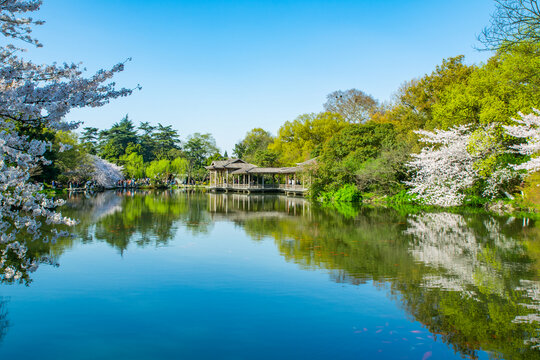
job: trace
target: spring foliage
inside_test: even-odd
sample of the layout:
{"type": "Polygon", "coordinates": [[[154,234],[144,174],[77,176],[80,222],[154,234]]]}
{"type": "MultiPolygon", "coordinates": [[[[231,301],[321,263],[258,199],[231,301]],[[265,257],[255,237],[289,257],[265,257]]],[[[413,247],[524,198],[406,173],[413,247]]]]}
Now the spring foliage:
{"type": "Polygon", "coordinates": [[[474,165],[475,159],[467,149],[469,142],[470,134],[468,125],[454,127],[447,131],[441,130],[430,131],[420,130],[415,133],[422,136],[421,141],[428,144],[419,154],[412,154],[413,160],[406,164],[414,173],[412,179],[405,183],[411,187],[410,193],[417,194],[419,199],[423,200],[426,204],[442,206],[460,206],[465,197],[464,190],[472,186],[478,177],[474,165]]]}
{"type": "MultiPolygon", "coordinates": [[[[63,216],[54,210],[61,202],[47,197],[39,192],[42,188],[42,184],[30,182],[32,170],[50,162],[44,155],[52,144],[37,135],[42,129],[61,130],[65,131],[75,129],[79,124],[66,122],[64,118],[74,108],[97,107],[107,104],[111,99],[126,96],[133,92],[129,89],[116,89],[110,79],[125,68],[123,63],[115,65],[112,69],[99,71],[91,77],[85,77],[81,68],[77,64],[49,65],[37,65],[18,56],[22,50],[11,44],[0,47],[0,244],[9,244],[0,256],[0,271],[5,278],[15,277],[34,266],[31,264],[19,261],[20,269],[9,265],[9,256],[25,257],[25,247],[14,240],[19,236],[29,235],[35,239],[52,240],[64,233],[52,229],[46,235],[41,231],[42,223],[72,225],[74,221],[63,216]]],[[[41,1],[8,0],[0,2],[0,33],[8,39],[20,41],[39,46],[39,42],[31,37],[31,26],[43,24],[23,15],[40,9],[41,1]]]]}
{"type": "Polygon", "coordinates": [[[513,167],[517,170],[526,170],[529,174],[540,170],[540,157],[537,156],[540,151],[540,111],[535,110],[535,112],[527,115],[520,113],[520,119],[513,119],[516,125],[508,126],[504,126],[508,134],[514,137],[525,140],[520,144],[512,146],[512,149],[523,155],[531,157],[528,161],[513,167]]]}

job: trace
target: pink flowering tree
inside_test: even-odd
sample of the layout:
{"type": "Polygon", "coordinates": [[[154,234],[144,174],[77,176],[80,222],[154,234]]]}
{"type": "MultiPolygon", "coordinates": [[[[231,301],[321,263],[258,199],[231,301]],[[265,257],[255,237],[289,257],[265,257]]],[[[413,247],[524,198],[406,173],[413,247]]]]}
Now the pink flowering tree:
{"type": "MultiPolygon", "coordinates": [[[[98,107],[106,104],[112,99],[132,94],[132,89],[116,89],[111,79],[117,73],[124,69],[124,64],[120,63],[108,70],[101,70],[89,77],[85,77],[79,65],[74,64],[52,65],[38,65],[19,56],[22,50],[11,44],[0,46],[0,278],[4,280],[23,277],[25,272],[34,268],[35,264],[33,260],[26,261],[26,247],[17,241],[28,236],[46,241],[54,240],[65,233],[56,230],[54,225],[62,224],[71,225],[75,222],[63,216],[54,209],[63,202],[51,199],[39,192],[43,185],[30,182],[30,171],[40,165],[49,163],[44,156],[46,149],[52,145],[31,136],[31,129],[46,128],[56,130],[73,130],[80,124],[65,121],[65,117],[73,108],[98,107]],[[46,232],[41,229],[46,223],[48,228],[46,232]]],[[[40,47],[41,43],[31,37],[32,26],[43,23],[24,15],[38,10],[42,2],[34,0],[5,0],[0,2],[0,33],[6,38],[40,47]]]]}
{"type": "Polygon", "coordinates": [[[420,140],[428,145],[417,154],[412,154],[413,159],[406,166],[413,172],[412,180],[405,183],[411,187],[409,193],[417,195],[425,204],[441,206],[456,206],[461,205],[465,197],[464,190],[472,186],[479,177],[474,165],[477,158],[470,154],[468,150],[471,135],[469,127],[462,125],[445,131],[441,130],[430,131],[420,130],[415,132],[423,136],[420,140]]]}
{"type": "Polygon", "coordinates": [[[530,156],[529,160],[513,167],[517,170],[524,170],[528,173],[536,172],[540,170],[540,143],[540,111],[535,109],[533,113],[526,115],[519,113],[521,119],[513,119],[516,125],[504,126],[507,134],[524,140],[524,142],[520,144],[512,146],[512,149],[518,153],[523,155],[530,156]]]}

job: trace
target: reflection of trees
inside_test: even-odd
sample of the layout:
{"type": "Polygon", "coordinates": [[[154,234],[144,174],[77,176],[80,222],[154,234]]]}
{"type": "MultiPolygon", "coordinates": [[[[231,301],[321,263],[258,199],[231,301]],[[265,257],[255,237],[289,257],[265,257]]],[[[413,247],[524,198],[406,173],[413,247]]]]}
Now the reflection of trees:
{"type": "Polygon", "coordinates": [[[0,244],[0,280],[5,283],[19,282],[28,284],[31,280],[30,273],[36,270],[39,264],[45,263],[55,265],[65,250],[71,248],[77,243],[88,243],[94,241],[103,241],[123,252],[131,242],[139,246],[157,246],[166,245],[175,235],[178,226],[183,225],[193,233],[204,233],[209,231],[212,221],[206,209],[208,201],[203,193],[181,193],[169,191],[159,192],[107,192],[91,195],[83,194],[73,195],[62,209],[64,215],[79,220],[79,224],[73,228],[67,229],[74,233],[74,237],[62,238],[52,244],[39,241],[31,241],[24,243],[15,242],[8,244],[0,244]]]}
{"type": "Polygon", "coordinates": [[[19,283],[28,285],[31,281],[30,274],[37,270],[39,264],[45,263],[55,265],[54,257],[48,255],[50,245],[37,241],[33,241],[29,242],[29,246],[25,243],[21,241],[13,241],[6,243],[0,243],[0,282],[3,284],[19,283]]]}
{"type": "MultiPolygon", "coordinates": [[[[392,210],[360,208],[343,215],[333,209],[321,208],[302,199],[279,196],[185,193],[167,191],[148,194],[139,192],[107,193],[73,199],[63,213],[81,221],[75,230],[77,237],[63,240],[56,244],[30,243],[26,252],[11,248],[6,250],[11,264],[24,263],[28,271],[42,259],[56,259],[75,242],[104,241],[123,252],[131,243],[140,246],[158,246],[166,244],[174,237],[180,226],[195,233],[208,232],[214,221],[232,221],[256,241],[271,237],[285,259],[307,269],[326,268],[335,281],[356,284],[372,281],[389,287],[392,295],[410,315],[464,356],[475,358],[477,350],[483,349],[498,357],[529,359],[538,358],[538,351],[531,348],[539,344],[538,324],[539,308],[538,262],[540,251],[537,228],[530,226],[525,232],[521,222],[475,214],[423,213],[408,215],[392,210]]],[[[6,259],[1,266],[9,266],[6,259]]],[[[5,316],[0,318],[0,329],[5,316]]]]}
{"type": "Polygon", "coordinates": [[[504,291],[507,287],[506,281],[511,278],[516,266],[523,268],[528,265],[525,247],[512,238],[504,235],[493,218],[487,218],[480,224],[476,224],[475,230],[469,226],[464,216],[458,214],[442,213],[428,213],[409,217],[409,227],[405,233],[413,236],[410,251],[416,260],[438,270],[437,274],[429,275],[424,278],[424,286],[459,291],[463,294],[470,295],[470,291],[475,291],[468,285],[473,285],[485,292],[504,296],[504,291]]]}
{"type": "Polygon", "coordinates": [[[524,341],[535,345],[538,324],[532,322],[538,301],[531,300],[531,291],[522,291],[523,280],[536,277],[534,261],[529,257],[526,243],[511,236],[521,232],[521,224],[484,215],[463,215],[443,213],[426,213],[407,217],[392,210],[360,208],[355,218],[338,215],[335,211],[311,206],[307,212],[298,211],[296,216],[288,212],[286,216],[276,210],[283,207],[279,202],[271,207],[265,203],[264,211],[255,203],[248,206],[258,208],[258,212],[242,215],[244,204],[235,205],[228,199],[227,212],[254,240],[272,236],[283,256],[305,268],[327,268],[335,281],[357,283],[373,280],[380,284],[389,283],[393,294],[399,300],[406,311],[464,356],[476,359],[476,351],[480,349],[509,358],[533,359],[538,357],[538,351],[524,345],[524,341]]]}
{"type": "Polygon", "coordinates": [[[0,297],[0,344],[1,342],[5,336],[10,325],[7,316],[8,315],[6,306],[7,302],[4,298],[0,297]]]}
{"type": "MultiPolygon", "coordinates": [[[[531,324],[538,327],[540,323],[540,282],[537,281],[521,280],[522,287],[518,289],[524,292],[529,301],[525,303],[519,304],[526,308],[533,311],[526,315],[517,316],[513,321],[516,323],[527,324],[531,324]]],[[[537,328],[536,332],[531,334],[530,338],[525,340],[525,344],[529,345],[533,348],[540,350],[540,329],[537,328]]]]}
{"type": "Polygon", "coordinates": [[[519,233],[519,227],[512,223],[505,223],[492,217],[473,215],[469,216],[445,213],[428,213],[409,217],[409,227],[405,233],[411,236],[410,252],[416,261],[427,266],[426,270],[416,289],[408,287],[411,291],[401,291],[404,307],[434,333],[440,333],[443,340],[453,345],[457,351],[475,358],[475,351],[481,348],[502,354],[509,358],[537,358],[538,352],[522,345],[526,340],[535,335],[537,325],[515,323],[514,318],[523,316],[528,311],[520,303],[527,300],[519,289],[521,279],[535,276],[533,263],[529,257],[525,244],[509,235],[519,233]]]}
{"type": "Polygon", "coordinates": [[[170,191],[165,191],[149,194],[145,192],[124,192],[99,194],[94,199],[86,199],[76,208],[73,217],[81,219],[81,223],[76,229],[76,233],[84,239],[93,239],[106,242],[123,252],[131,242],[142,247],[151,245],[156,246],[166,245],[175,235],[179,224],[183,224],[194,233],[207,232],[211,225],[211,221],[206,210],[206,199],[202,193],[192,193],[180,194],[170,191]],[[85,213],[79,209],[87,209],[87,201],[107,211],[100,211],[100,216],[96,218],[96,210],[85,213]]]}

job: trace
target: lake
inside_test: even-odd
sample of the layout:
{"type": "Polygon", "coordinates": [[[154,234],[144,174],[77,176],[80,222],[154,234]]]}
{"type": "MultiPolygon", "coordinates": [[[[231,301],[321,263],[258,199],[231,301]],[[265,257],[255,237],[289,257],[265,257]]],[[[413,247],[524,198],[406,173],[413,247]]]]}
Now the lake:
{"type": "Polygon", "coordinates": [[[108,192],[90,196],[74,196],[61,211],[81,222],[72,230],[75,236],[50,244],[33,241],[20,259],[18,280],[5,279],[0,287],[0,359],[442,359],[540,359],[540,225],[531,220],[494,216],[473,210],[456,213],[440,211],[423,212],[407,207],[392,209],[349,206],[324,207],[300,198],[277,196],[190,193],[179,191],[151,192],[108,192]]]}

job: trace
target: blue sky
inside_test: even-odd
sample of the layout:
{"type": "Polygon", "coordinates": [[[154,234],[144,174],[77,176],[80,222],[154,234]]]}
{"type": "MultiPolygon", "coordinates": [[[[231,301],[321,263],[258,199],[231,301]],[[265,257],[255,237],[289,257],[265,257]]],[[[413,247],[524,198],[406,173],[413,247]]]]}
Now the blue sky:
{"type": "Polygon", "coordinates": [[[85,126],[107,128],[127,114],[137,123],[143,121],[173,125],[183,138],[194,132],[213,133],[221,150],[229,150],[252,128],[261,127],[276,134],[279,126],[303,113],[320,112],[327,93],[341,89],[358,88],[386,102],[402,83],[431,72],[444,58],[464,54],[468,63],[481,63],[489,57],[489,53],[475,51],[476,36],[488,22],[494,7],[494,0],[469,0],[439,1],[417,0],[357,1],[247,1],[57,0],[45,0],[41,10],[35,17],[45,20],[46,24],[36,29],[33,34],[44,44],[44,48],[31,50],[26,54],[37,62],[83,62],[89,73],[132,57],[125,71],[115,79],[119,85],[127,87],[142,86],[142,90],[128,98],[117,100],[103,108],[76,110],[69,115],[69,120],[82,120],[85,126]]]}

